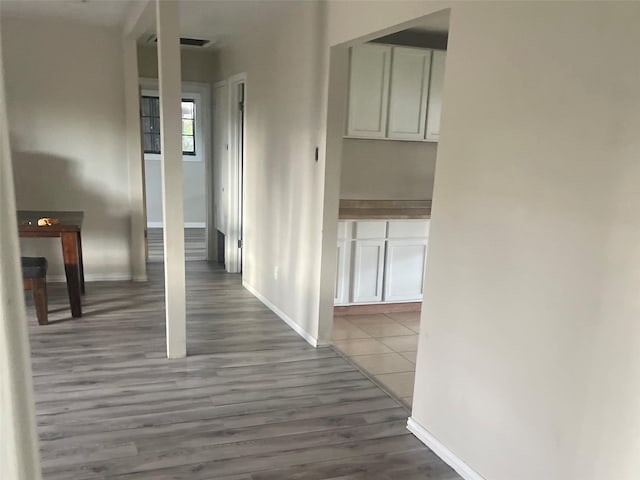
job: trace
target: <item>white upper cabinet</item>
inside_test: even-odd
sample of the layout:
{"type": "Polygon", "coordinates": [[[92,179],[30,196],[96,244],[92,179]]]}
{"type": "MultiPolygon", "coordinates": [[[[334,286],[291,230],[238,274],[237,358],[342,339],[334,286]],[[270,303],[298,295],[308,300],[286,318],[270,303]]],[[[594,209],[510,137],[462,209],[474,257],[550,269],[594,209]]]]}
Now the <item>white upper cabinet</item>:
{"type": "Polygon", "coordinates": [[[436,142],[439,140],[440,128],[440,120],[442,100],[442,94],[444,79],[446,55],[446,51],[434,51],[432,59],[431,72],[427,116],[427,121],[426,140],[436,142]]]}
{"type": "Polygon", "coordinates": [[[410,140],[421,140],[425,138],[426,113],[432,50],[403,47],[393,47],[392,58],[388,120],[388,138],[410,140]]]}
{"type": "Polygon", "coordinates": [[[382,45],[378,44],[366,44],[351,48],[347,136],[365,138],[437,142],[439,138],[441,102],[446,55],[446,51],[442,51],[420,48],[382,45]]]}
{"type": "Polygon", "coordinates": [[[367,44],[351,48],[351,65],[349,95],[348,135],[352,136],[374,138],[384,138],[386,134],[387,114],[391,55],[391,47],[380,45],[367,44]]]}

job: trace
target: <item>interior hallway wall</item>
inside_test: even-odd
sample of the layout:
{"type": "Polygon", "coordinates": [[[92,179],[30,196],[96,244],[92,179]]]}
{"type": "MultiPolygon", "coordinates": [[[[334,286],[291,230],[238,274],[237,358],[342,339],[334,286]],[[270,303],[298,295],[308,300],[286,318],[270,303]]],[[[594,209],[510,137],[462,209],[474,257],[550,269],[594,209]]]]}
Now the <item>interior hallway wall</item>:
{"type": "MultiPolygon", "coordinates": [[[[130,262],[128,165],[125,153],[125,129],[122,43],[120,30],[90,26],[82,26],[51,19],[43,20],[2,17],[2,39],[5,62],[6,87],[17,204],[19,209],[83,210],[85,214],[83,229],[83,248],[86,279],[130,279],[130,262]]],[[[59,240],[45,239],[22,239],[22,255],[45,255],[50,263],[49,280],[65,278],[59,240]]]]}
{"type": "Polygon", "coordinates": [[[636,50],[640,40],[640,5],[632,2],[365,2],[330,1],[329,41],[333,46],[449,6],[452,11],[425,294],[412,417],[420,426],[487,480],[634,480],[640,470],[640,303],[640,218],[636,212],[640,203],[640,136],[640,61],[636,50]]]}
{"type": "MultiPolygon", "coordinates": [[[[247,75],[246,98],[246,133],[244,235],[244,263],[243,278],[246,284],[295,323],[311,337],[317,337],[318,300],[321,221],[320,215],[324,163],[315,161],[315,148],[320,145],[320,132],[323,127],[321,92],[323,77],[324,19],[319,2],[267,2],[257,1],[254,8],[269,8],[271,21],[265,21],[260,28],[229,41],[221,51],[219,81],[245,71],[247,75]]],[[[232,8],[233,2],[221,2],[213,4],[219,8],[232,8]]]]}

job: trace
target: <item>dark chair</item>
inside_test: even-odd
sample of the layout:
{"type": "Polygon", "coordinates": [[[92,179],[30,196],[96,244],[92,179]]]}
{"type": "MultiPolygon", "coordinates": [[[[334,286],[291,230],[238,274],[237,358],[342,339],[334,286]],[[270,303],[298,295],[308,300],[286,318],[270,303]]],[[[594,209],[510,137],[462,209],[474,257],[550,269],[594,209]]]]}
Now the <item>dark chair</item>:
{"type": "Polygon", "coordinates": [[[32,290],[33,297],[35,305],[38,323],[41,325],[48,325],[48,302],[46,281],[47,265],[48,267],[47,259],[43,257],[21,257],[24,290],[32,290]]]}

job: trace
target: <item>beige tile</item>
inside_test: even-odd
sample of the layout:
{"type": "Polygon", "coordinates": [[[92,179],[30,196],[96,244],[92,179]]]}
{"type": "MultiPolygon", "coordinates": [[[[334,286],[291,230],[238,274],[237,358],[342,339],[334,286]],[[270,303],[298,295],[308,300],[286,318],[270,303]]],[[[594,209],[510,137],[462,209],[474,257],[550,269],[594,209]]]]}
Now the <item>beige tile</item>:
{"type": "Polygon", "coordinates": [[[355,339],[360,338],[370,338],[370,336],[359,328],[340,317],[335,317],[332,334],[332,339],[335,340],[355,339]]]}
{"type": "Polygon", "coordinates": [[[392,350],[375,339],[357,339],[337,340],[333,342],[335,346],[347,355],[365,355],[370,354],[393,353],[392,350]]]}
{"type": "Polygon", "coordinates": [[[382,374],[414,371],[416,366],[398,353],[390,353],[388,354],[366,355],[351,356],[351,359],[360,366],[373,375],[382,374]]]}
{"type": "Polygon", "coordinates": [[[381,338],[380,341],[385,345],[389,347],[396,352],[404,352],[417,351],[418,341],[418,334],[408,336],[398,336],[381,338]]]}
{"type": "Polygon", "coordinates": [[[419,321],[420,319],[421,312],[417,311],[418,312],[403,312],[387,313],[386,315],[391,318],[398,322],[403,323],[407,321],[411,322],[412,321],[419,321]]]}
{"type": "Polygon", "coordinates": [[[420,329],[420,321],[418,320],[405,320],[403,321],[398,321],[398,324],[399,323],[406,327],[410,329],[415,333],[419,333],[420,329]]]}
{"type": "Polygon", "coordinates": [[[404,326],[394,322],[393,324],[361,324],[359,328],[374,338],[385,337],[389,337],[409,335],[415,335],[415,332],[404,326]]]}
{"type": "Polygon", "coordinates": [[[409,351],[411,352],[403,352],[399,353],[400,355],[415,365],[417,360],[417,351],[412,351],[414,352],[409,351]]]}
{"type": "Polygon", "coordinates": [[[400,398],[411,396],[413,395],[413,389],[415,376],[414,372],[405,372],[401,373],[395,373],[376,375],[375,378],[388,388],[390,391],[400,398]]]}
{"type": "Polygon", "coordinates": [[[370,325],[393,324],[397,324],[397,322],[383,314],[369,314],[367,315],[351,315],[344,317],[351,323],[359,327],[363,325],[370,325]]]}

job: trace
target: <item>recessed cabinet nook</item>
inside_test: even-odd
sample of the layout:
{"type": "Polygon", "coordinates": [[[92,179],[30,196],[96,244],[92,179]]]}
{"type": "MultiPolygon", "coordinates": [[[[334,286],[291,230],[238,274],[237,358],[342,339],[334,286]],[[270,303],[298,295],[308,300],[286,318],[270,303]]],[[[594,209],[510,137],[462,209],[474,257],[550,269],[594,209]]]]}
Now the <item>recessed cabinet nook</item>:
{"type": "Polygon", "coordinates": [[[441,101],[446,51],[370,43],[351,48],[348,112],[347,125],[347,137],[437,142],[439,137],[441,101]]]}

